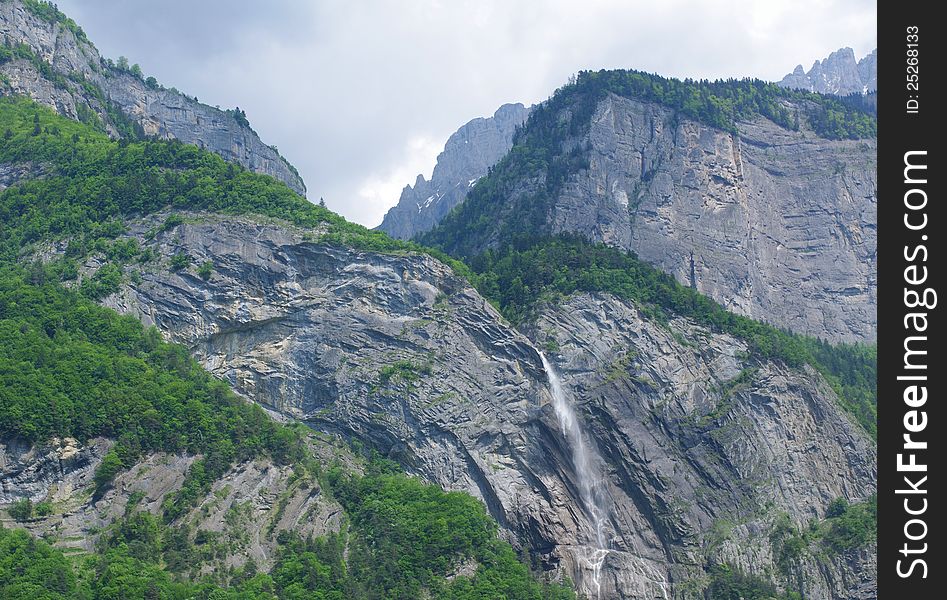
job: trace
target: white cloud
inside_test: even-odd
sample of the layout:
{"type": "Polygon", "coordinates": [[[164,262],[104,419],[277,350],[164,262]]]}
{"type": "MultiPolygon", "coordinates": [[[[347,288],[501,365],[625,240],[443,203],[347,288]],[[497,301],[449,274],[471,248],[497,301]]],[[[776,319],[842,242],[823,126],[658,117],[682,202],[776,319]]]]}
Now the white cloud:
{"type": "Polygon", "coordinates": [[[548,0],[371,0],[352,2],[344,0],[248,2],[229,0],[164,0],[160,11],[148,0],[59,0],[59,7],[79,22],[106,56],[125,55],[162,81],[220,106],[240,105],[266,143],[276,144],[305,177],[311,199],[325,198],[330,207],[355,221],[373,226],[418,172],[430,172],[436,152],[427,147],[412,149],[413,140],[426,139],[439,148],[454,130],[473,117],[490,115],[502,102],[541,102],[578,69],[635,68],[677,77],[757,77],[776,80],[800,62],[805,66],[843,46],[852,46],[860,57],[875,47],[875,0],[707,0],[548,0]]]}

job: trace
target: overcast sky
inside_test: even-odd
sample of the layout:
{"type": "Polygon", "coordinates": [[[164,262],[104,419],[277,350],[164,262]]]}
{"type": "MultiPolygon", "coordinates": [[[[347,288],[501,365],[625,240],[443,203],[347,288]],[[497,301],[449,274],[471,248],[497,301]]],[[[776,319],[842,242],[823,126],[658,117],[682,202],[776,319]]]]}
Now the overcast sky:
{"type": "Polygon", "coordinates": [[[800,63],[807,67],[842,46],[852,47],[859,59],[876,46],[876,0],[549,0],[327,0],[311,1],[160,0],[58,0],[59,8],[78,21],[105,57],[125,56],[162,82],[223,108],[240,106],[264,141],[275,145],[301,171],[312,201],[324,197],[329,207],[354,221],[374,227],[419,172],[429,177],[446,138],[467,120],[489,115],[504,102],[542,102],[572,74],[582,69],[634,68],[670,76],[704,78],[752,76],[776,81],[800,63]]]}

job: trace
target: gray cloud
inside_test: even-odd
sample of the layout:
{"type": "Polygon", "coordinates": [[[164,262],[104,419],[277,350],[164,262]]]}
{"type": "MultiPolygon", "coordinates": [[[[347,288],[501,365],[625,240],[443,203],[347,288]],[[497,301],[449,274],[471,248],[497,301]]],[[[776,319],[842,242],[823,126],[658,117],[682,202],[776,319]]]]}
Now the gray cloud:
{"type": "Polygon", "coordinates": [[[757,77],[776,80],[800,62],[807,66],[842,46],[852,46],[860,57],[876,46],[875,0],[797,1],[587,0],[582,2],[513,0],[291,1],[254,2],[175,0],[58,0],[60,8],[79,22],[106,57],[126,56],[165,84],[198,96],[204,103],[242,107],[263,139],[278,146],[305,178],[311,199],[325,198],[332,210],[372,227],[397,200],[400,189],[422,171],[428,176],[443,142],[457,127],[473,117],[489,115],[503,102],[538,103],[579,69],[634,68],[680,77],[757,77]]]}

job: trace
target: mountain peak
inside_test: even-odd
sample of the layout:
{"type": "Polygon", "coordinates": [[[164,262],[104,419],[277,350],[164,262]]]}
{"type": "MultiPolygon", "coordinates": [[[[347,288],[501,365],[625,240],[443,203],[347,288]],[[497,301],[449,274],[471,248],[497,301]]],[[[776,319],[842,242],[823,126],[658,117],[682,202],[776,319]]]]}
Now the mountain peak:
{"type": "Polygon", "coordinates": [[[783,87],[842,96],[854,93],[867,93],[875,91],[877,87],[877,48],[857,62],[854,50],[848,46],[832,52],[827,58],[814,61],[809,71],[805,72],[801,64],[796,66],[792,73],[786,75],[778,84],[783,87]]]}
{"type": "Polygon", "coordinates": [[[421,175],[417,177],[414,186],[406,186],[401,195],[398,205],[389,210],[379,228],[393,237],[408,239],[433,227],[455,206],[463,201],[468,191],[512,146],[512,139],[517,127],[524,123],[531,109],[520,103],[508,103],[500,106],[491,117],[473,119],[458,129],[447,141],[443,151],[439,154],[430,182],[421,175]]]}

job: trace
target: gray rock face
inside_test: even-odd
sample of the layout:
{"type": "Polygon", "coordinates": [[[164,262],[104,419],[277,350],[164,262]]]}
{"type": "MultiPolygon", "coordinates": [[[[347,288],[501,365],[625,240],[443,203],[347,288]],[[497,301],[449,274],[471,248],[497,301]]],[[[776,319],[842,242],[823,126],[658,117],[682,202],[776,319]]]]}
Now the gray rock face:
{"type": "Polygon", "coordinates": [[[34,446],[17,439],[0,440],[0,504],[7,504],[18,500],[29,499],[35,503],[48,499],[59,499],[73,491],[90,485],[94,471],[111,444],[106,440],[98,440],[86,445],[79,444],[75,439],[67,438],[61,440],[57,438],[42,446],[34,446]]]}
{"type": "Polygon", "coordinates": [[[22,180],[43,176],[43,170],[41,166],[33,163],[28,162],[26,163],[0,164],[0,193],[8,187],[22,180]]]}
{"type": "MultiPolygon", "coordinates": [[[[512,542],[530,550],[545,566],[571,576],[582,592],[593,596],[597,589],[587,562],[596,538],[582,506],[568,446],[554,413],[536,345],[557,349],[554,360],[589,434],[601,451],[609,498],[609,549],[600,583],[603,598],[698,597],[708,560],[727,560],[758,574],[774,568],[767,535],[776,514],[786,511],[799,526],[822,515],[833,498],[865,499],[875,488],[875,449],[868,436],[844,416],[828,386],[813,371],[796,372],[774,364],[760,364],[746,385],[725,393],[721,391],[747,368],[745,344],[729,336],[715,335],[679,318],[666,327],[648,320],[632,305],[607,295],[576,295],[559,307],[549,307],[521,332],[506,324],[490,305],[445,265],[421,255],[386,255],[324,245],[308,233],[274,223],[204,215],[145,242],[144,233],[163,219],[159,216],[130,225],[130,232],[166,260],[183,251],[197,264],[212,260],[215,272],[207,282],[188,270],[171,273],[163,267],[142,274],[143,281],[106,300],[106,304],[158,326],[168,338],[189,345],[206,367],[261,404],[324,431],[363,439],[432,482],[479,496],[512,542]],[[722,522],[739,524],[722,543],[712,534],[722,522]]],[[[873,587],[850,583],[874,571],[860,571],[856,563],[807,567],[807,598],[869,598],[873,587]]]]}
{"type": "Polygon", "coordinates": [[[877,90],[877,48],[856,63],[854,52],[851,48],[842,48],[821,61],[816,60],[810,70],[806,72],[802,65],[798,65],[793,72],[785,76],[778,84],[783,87],[806,90],[825,94],[842,95],[873,92],[877,90]]]}
{"type": "MultiPolygon", "coordinates": [[[[543,312],[535,322],[533,337],[558,348],[557,361],[565,383],[573,392],[608,466],[617,549],[643,547],[628,534],[649,529],[660,543],[650,548],[650,559],[663,565],[677,595],[696,580],[705,561],[725,561],[762,576],[773,558],[767,535],[776,514],[786,512],[797,525],[824,516],[825,501],[834,496],[868,497],[875,488],[875,448],[862,431],[841,414],[824,383],[810,369],[801,374],[773,364],[754,366],[741,358],[746,345],[726,335],[715,335],[682,319],[673,320],[667,329],[645,319],[636,307],[607,295],[579,295],[543,312]],[[740,374],[749,374],[748,383],[722,393],[740,374]],[[713,533],[729,522],[736,524],[721,542],[713,533]],[[827,473],[838,466],[845,475],[827,473]]],[[[817,559],[806,560],[799,570],[806,571],[804,597],[872,597],[873,590],[857,592],[836,580],[872,578],[874,570],[862,570],[860,557],[850,556],[820,575],[817,559]]],[[[616,590],[625,590],[628,568],[608,570],[616,590]]]]}
{"type": "Polygon", "coordinates": [[[49,64],[57,77],[51,81],[28,59],[18,59],[0,65],[0,72],[8,82],[7,87],[0,83],[0,94],[22,94],[70,118],[89,122],[96,118],[114,135],[118,134],[108,109],[110,103],[143,128],[144,133],[166,139],[176,139],[205,148],[253,171],[273,176],[301,194],[305,195],[305,185],[294,168],[271,147],[264,144],[251,128],[237,121],[233,114],[202,104],[174,90],[148,87],[145,82],[129,73],[109,67],[92,44],[59,23],[51,23],[37,17],[18,0],[0,2],[0,40],[26,44],[35,56],[49,64]]]}
{"type": "Polygon", "coordinates": [[[549,217],[553,232],[576,232],[594,240],[632,250],[643,259],[710,296],[731,310],[796,331],[836,341],[873,340],[876,334],[876,143],[872,141],[828,141],[805,131],[788,131],[764,119],[740,124],[738,136],[687,119],[662,106],[611,95],[597,107],[587,138],[573,143],[589,145],[589,168],[574,175],[563,188],[549,217]]]}
{"type": "Polygon", "coordinates": [[[876,49],[867,55],[858,62],[858,70],[860,79],[863,84],[863,90],[866,92],[877,91],[877,49],[876,49]]]}
{"type": "Polygon", "coordinates": [[[396,238],[407,239],[430,229],[448,214],[453,207],[464,201],[469,188],[508,152],[512,145],[512,138],[516,128],[524,123],[530,110],[519,103],[502,105],[491,118],[474,118],[449,137],[443,152],[439,154],[430,182],[419,175],[413,187],[409,185],[404,188],[398,204],[387,213],[379,229],[396,238]]]}

